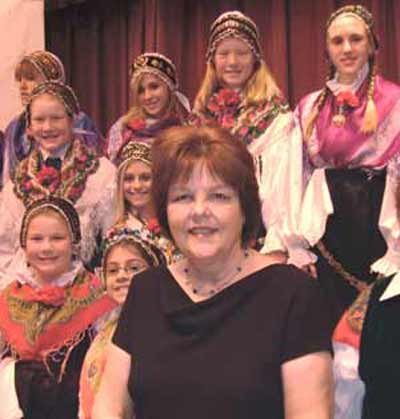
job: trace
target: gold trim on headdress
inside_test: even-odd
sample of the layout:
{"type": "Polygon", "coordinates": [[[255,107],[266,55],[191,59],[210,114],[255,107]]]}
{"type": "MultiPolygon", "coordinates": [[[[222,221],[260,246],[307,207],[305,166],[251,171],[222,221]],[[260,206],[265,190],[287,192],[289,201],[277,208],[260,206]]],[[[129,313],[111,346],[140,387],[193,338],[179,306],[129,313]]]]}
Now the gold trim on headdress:
{"type": "Polygon", "coordinates": [[[34,202],[27,208],[22,219],[20,235],[20,243],[22,248],[26,248],[27,233],[30,222],[34,216],[42,211],[46,208],[50,208],[57,212],[65,221],[69,231],[71,239],[73,244],[77,244],[81,241],[81,236],[79,216],[74,207],[70,202],[62,198],[51,196],[34,202]]]}
{"type": "Polygon", "coordinates": [[[43,51],[35,51],[31,53],[26,55],[22,58],[21,62],[26,61],[32,64],[39,73],[43,76],[46,81],[57,81],[65,83],[65,73],[63,64],[57,56],[53,54],[48,51],[43,51]]]}
{"type": "Polygon", "coordinates": [[[334,20],[340,16],[341,17],[347,15],[352,16],[361,21],[365,24],[368,32],[371,36],[376,50],[379,46],[378,38],[375,32],[375,24],[373,16],[364,6],[358,5],[347,5],[338,9],[331,14],[327,21],[326,26],[326,32],[334,20]]]}
{"type": "Polygon", "coordinates": [[[133,81],[143,74],[151,74],[156,76],[165,82],[171,91],[175,91],[178,87],[178,82],[176,68],[172,61],[162,54],[153,52],[149,53],[144,53],[136,58],[130,68],[130,76],[133,81]]]}
{"type": "Polygon", "coordinates": [[[123,145],[117,155],[116,162],[119,169],[126,164],[134,160],[138,160],[150,166],[151,166],[152,162],[151,155],[151,147],[144,143],[134,141],[130,141],[123,145]]]}
{"type": "Polygon", "coordinates": [[[69,86],[59,82],[52,81],[48,81],[40,84],[35,87],[30,95],[29,100],[26,106],[27,120],[29,126],[30,119],[31,105],[33,100],[37,97],[43,94],[49,94],[54,96],[61,101],[65,108],[67,113],[72,117],[79,114],[80,110],[79,103],[74,91],[69,86]]]}
{"type": "Polygon", "coordinates": [[[219,16],[212,24],[209,33],[209,39],[206,57],[207,57],[207,60],[211,60],[218,44],[227,37],[235,37],[239,38],[247,44],[258,60],[261,60],[261,52],[259,32],[257,27],[253,20],[239,11],[229,11],[219,16]]]}

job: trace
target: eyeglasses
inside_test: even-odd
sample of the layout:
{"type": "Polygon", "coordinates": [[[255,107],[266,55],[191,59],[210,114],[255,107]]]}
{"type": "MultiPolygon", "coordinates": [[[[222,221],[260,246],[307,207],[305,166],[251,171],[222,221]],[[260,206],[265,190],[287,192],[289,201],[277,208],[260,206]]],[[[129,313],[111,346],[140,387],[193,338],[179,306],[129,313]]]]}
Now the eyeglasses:
{"type": "Polygon", "coordinates": [[[121,270],[123,271],[130,276],[136,275],[138,273],[148,268],[148,266],[144,264],[137,264],[133,265],[129,265],[124,267],[120,266],[113,266],[105,270],[105,273],[107,277],[117,277],[121,270]]]}

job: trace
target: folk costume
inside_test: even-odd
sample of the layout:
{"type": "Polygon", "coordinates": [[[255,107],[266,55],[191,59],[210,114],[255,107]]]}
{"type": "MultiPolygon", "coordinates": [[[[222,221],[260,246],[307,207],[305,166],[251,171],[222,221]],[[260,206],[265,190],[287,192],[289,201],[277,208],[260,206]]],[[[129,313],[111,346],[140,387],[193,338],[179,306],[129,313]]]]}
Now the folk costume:
{"type": "MultiPolygon", "coordinates": [[[[118,322],[121,307],[117,307],[110,313],[105,316],[97,325],[98,333],[91,345],[85,357],[80,378],[80,412],[79,417],[82,419],[90,419],[96,393],[98,392],[107,359],[107,349],[110,344],[118,322]]],[[[166,263],[165,255],[160,250],[157,243],[157,237],[151,234],[145,229],[137,229],[121,228],[115,227],[109,231],[103,245],[102,260],[103,280],[106,281],[105,270],[106,272],[106,259],[107,255],[112,248],[122,242],[131,242],[134,246],[138,247],[146,258],[149,267],[157,266],[166,263]]]]}
{"type": "MultiPolygon", "coordinates": [[[[246,144],[255,161],[257,178],[259,182],[261,200],[263,205],[263,220],[267,230],[267,237],[262,251],[284,250],[284,246],[278,233],[279,213],[281,193],[278,189],[277,179],[284,174],[287,169],[287,159],[289,143],[287,141],[291,128],[291,114],[288,104],[277,87],[272,92],[265,100],[247,98],[248,86],[243,87],[241,91],[223,87],[217,80],[211,85],[209,94],[203,99],[198,99],[201,95],[201,89],[195,102],[194,110],[189,119],[189,123],[196,126],[205,125],[217,125],[225,128],[246,144]]],[[[210,27],[207,55],[208,66],[213,67],[214,53],[219,43],[226,38],[235,37],[245,42],[254,55],[256,61],[254,73],[258,71],[260,66],[265,66],[261,50],[259,32],[255,23],[248,17],[237,11],[232,11],[221,14],[210,27]]]]}
{"type": "MultiPolygon", "coordinates": [[[[34,147],[34,140],[26,134],[26,116],[24,111],[9,123],[6,129],[4,143],[5,147],[4,154],[4,166],[2,172],[2,187],[7,181],[7,180],[14,177],[17,164],[26,157],[34,147]]],[[[43,76],[45,81],[57,81],[65,84],[65,75],[64,66],[57,56],[47,51],[36,51],[23,57],[21,62],[26,62],[33,66],[38,73],[43,76]]],[[[102,156],[105,152],[105,141],[91,119],[84,113],[84,112],[80,111],[74,117],[74,133],[88,146],[102,156]]]]}
{"type": "MultiPolygon", "coordinates": [[[[400,269],[400,247],[398,241],[400,226],[397,215],[396,193],[400,177],[400,125],[398,117],[400,110],[400,87],[376,75],[375,56],[373,54],[361,70],[351,86],[340,84],[332,67],[331,78],[322,90],[310,94],[301,100],[295,112],[295,126],[291,140],[293,149],[298,151],[291,156],[291,170],[297,183],[289,183],[281,192],[287,196],[287,213],[283,230],[290,256],[289,261],[301,266],[317,261],[318,277],[330,299],[335,318],[338,319],[344,310],[368,284],[376,280],[376,273],[387,277],[400,269]],[[315,255],[307,249],[314,246],[315,255]],[[313,126],[308,122],[314,117],[313,126]]],[[[328,28],[332,21],[342,14],[349,14],[363,21],[376,49],[378,45],[374,31],[372,15],[362,6],[345,6],[334,13],[328,21],[328,28]]]]}
{"type": "Polygon", "coordinates": [[[120,228],[137,229],[147,231],[149,235],[153,235],[157,246],[166,257],[168,263],[175,261],[180,257],[180,253],[174,245],[171,240],[167,239],[162,233],[161,228],[156,217],[153,217],[147,220],[143,219],[136,213],[134,208],[129,207],[125,200],[122,186],[124,174],[127,167],[132,161],[139,161],[147,165],[151,168],[152,163],[151,158],[151,147],[145,143],[129,141],[120,149],[116,157],[116,163],[118,168],[117,175],[117,182],[118,186],[116,211],[117,213],[117,221],[116,226],[120,228]]]}
{"type": "MultiPolygon", "coordinates": [[[[12,274],[20,256],[20,250],[18,242],[18,234],[21,219],[26,207],[36,200],[49,196],[57,196],[68,200],[73,203],[79,215],[82,231],[81,256],[83,261],[90,266],[95,255],[98,246],[97,242],[113,223],[114,215],[115,168],[106,158],[98,156],[96,152],[78,138],[73,138],[70,144],[60,151],[57,157],[43,155],[43,152],[36,148],[18,165],[14,179],[8,181],[3,190],[0,208],[2,216],[0,223],[0,288],[4,287],[12,274]]],[[[60,99],[65,106],[68,114],[73,115],[78,113],[79,107],[72,90],[65,85],[54,82],[47,82],[36,87],[32,94],[32,99],[44,93],[51,94],[60,99]]],[[[27,118],[30,118],[30,105],[27,109],[27,118]]]]}
{"type": "MultiPolygon", "coordinates": [[[[79,259],[72,260],[70,269],[49,284],[41,285],[38,281],[35,272],[27,264],[24,256],[14,274],[13,281],[0,293],[0,308],[2,315],[0,319],[0,341],[2,342],[0,368],[0,386],[2,397],[0,409],[0,417],[35,419],[71,419],[77,417],[78,405],[78,385],[82,362],[94,332],[93,326],[96,320],[115,307],[114,302],[106,295],[99,279],[84,269],[79,259]]],[[[35,202],[27,209],[23,219],[20,240],[21,247],[25,249],[27,232],[31,218],[44,209],[51,208],[61,215],[66,222],[72,238],[73,247],[78,245],[80,240],[79,217],[71,204],[59,198],[46,198],[35,202]]]]}
{"type": "Polygon", "coordinates": [[[184,122],[184,115],[190,111],[190,106],[187,98],[178,90],[179,84],[175,65],[170,59],[163,55],[158,53],[144,53],[136,58],[133,63],[130,70],[130,81],[132,88],[144,74],[150,74],[156,76],[168,87],[170,94],[170,105],[165,115],[159,119],[148,117],[141,112],[137,104],[137,98],[134,98],[134,108],[137,108],[135,112],[130,112],[118,119],[111,128],[108,137],[108,156],[114,163],[116,159],[118,151],[127,143],[133,141],[151,144],[153,140],[159,132],[167,128],[180,125],[184,122]],[[172,106],[173,102],[177,106],[172,106]]]}

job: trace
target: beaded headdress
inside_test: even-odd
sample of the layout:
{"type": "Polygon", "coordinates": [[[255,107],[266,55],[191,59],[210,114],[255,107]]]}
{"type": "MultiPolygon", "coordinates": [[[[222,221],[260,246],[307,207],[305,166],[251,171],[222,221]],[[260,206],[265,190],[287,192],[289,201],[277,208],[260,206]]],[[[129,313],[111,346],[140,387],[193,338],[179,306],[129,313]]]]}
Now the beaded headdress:
{"type": "Polygon", "coordinates": [[[132,80],[134,80],[143,74],[152,74],[164,81],[172,92],[178,88],[178,82],[176,68],[172,61],[161,53],[150,52],[139,55],[134,61],[130,69],[130,75],[132,80]]]}
{"type": "Polygon", "coordinates": [[[65,83],[65,73],[63,64],[57,56],[48,51],[43,51],[39,50],[26,55],[21,59],[21,63],[25,61],[33,65],[36,70],[41,74],[46,81],[57,81],[65,83]]]}
{"type": "Polygon", "coordinates": [[[49,94],[55,97],[60,100],[63,104],[65,108],[68,115],[72,117],[80,112],[79,102],[74,92],[71,87],[62,83],[53,81],[49,81],[40,84],[35,87],[32,92],[30,96],[28,104],[26,106],[27,120],[29,124],[30,118],[31,105],[34,99],[39,96],[43,94],[49,94]]]}
{"type": "Polygon", "coordinates": [[[26,248],[27,235],[29,224],[33,217],[41,212],[45,209],[50,208],[57,212],[65,221],[69,231],[71,238],[73,244],[77,244],[81,241],[81,236],[79,216],[74,207],[70,202],[62,198],[51,196],[35,201],[26,209],[22,220],[20,234],[20,244],[22,248],[26,248]]]}
{"type": "Polygon", "coordinates": [[[209,33],[209,38],[207,52],[206,56],[209,61],[211,60],[219,42],[228,37],[236,37],[245,42],[252,51],[258,60],[261,59],[261,49],[260,45],[259,32],[257,27],[253,20],[239,11],[230,11],[220,15],[212,24],[209,33]]]}
{"type": "Polygon", "coordinates": [[[119,168],[123,165],[134,160],[138,160],[150,166],[151,166],[152,162],[151,157],[151,147],[144,143],[133,141],[129,141],[121,147],[117,155],[116,159],[116,163],[119,168]]]}
{"type": "Polygon", "coordinates": [[[105,264],[108,253],[114,246],[123,242],[130,242],[140,248],[150,266],[156,266],[167,263],[165,257],[156,244],[156,237],[146,228],[141,228],[133,229],[125,227],[120,227],[116,226],[109,230],[106,237],[103,242],[102,247],[102,268],[105,269],[105,264]]]}
{"type": "Polygon", "coordinates": [[[373,40],[375,49],[378,49],[379,43],[377,35],[375,31],[375,24],[374,19],[371,13],[364,7],[360,5],[346,5],[334,11],[328,19],[326,26],[326,31],[337,17],[345,15],[349,15],[354,17],[362,21],[366,26],[368,32],[371,36],[373,40]]]}

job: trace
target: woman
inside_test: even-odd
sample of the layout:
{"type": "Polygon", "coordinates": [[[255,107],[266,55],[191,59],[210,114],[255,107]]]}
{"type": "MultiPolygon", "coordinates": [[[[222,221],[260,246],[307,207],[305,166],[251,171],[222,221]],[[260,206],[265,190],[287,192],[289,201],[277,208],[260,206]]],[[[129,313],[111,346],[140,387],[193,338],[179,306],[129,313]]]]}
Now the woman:
{"type": "Polygon", "coordinates": [[[161,229],[156,217],[155,209],[151,195],[152,176],[151,149],[149,145],[140,142],[130,141],[124,145],[117,155],[116,162],[118,166],[117,177],[116,210],[116,225],[120,227],[124,226],[129,228],[138,229],[144,229],[155,236],[158,246],[167,257],[168,262],[178,257],[179,253],[170,241],[161,233],[161,229]]]}
{"type": "Polygon", "coordinates": [[[260,205],[253,161],[244,144],[237,141],[225,130],[208,128],[176,127],[164,132],[153,144],[153,195],[160,223],[185,257],[179,261],[138,275],[132,285],[122,312],[109,354],[102,383],[94,408],[94,418],[122,417],[122,406],[129,390],[137,419],[150,417],[199,418],[330,418],[331,388],[330,330],[317,284],[296,268],[278,264],[275,256],[260,254],[248,247],[258,230],[260,205]]]}
{"type": "MultiPolygon", "coordinates": [[[[119,305],[99,326],[100,331],[92,343],[84,361],[80,381],[80,418],[91,418],[94,398],[99,388],[107,358],[107,350],[111,343],[111,339],[114,334],[120,312],[120,308],[126,298],[129,286],[134,276],[144,270],[165,263],[165,258],[157,247],[154,236],[144,229],[113,228],[107,235],[103,245],[102,268],[102,274],[108,295],[119,305]]],[[[130,410],[127,400],[127,417],[130,410]]]]}
{"type": "MultiPolygon", "coordinates": [[[[53,81],[65,83],[65,75],[64,66],[57,56],[48,51],[43,51],[39,50],[26,55],[20,60],[15,69],[15,79],[18,85],[21,99],[21,104],[25,107],[28,102],[33,89],[39,84],[48,81],[53,81]]],[[[8,126],[5,133],[5,163],[3,172],[3,186],[8,179],[14,176],[16,167],[19,161],[23,160],[29,153],[33,146],[32,139],[26,134],[26,122],[25,113],[23,112],[11,121],[8,126]]],[[[94,148],[101,154],[105,151],[104,139],[88,116],[81,111],[74,118],[74,132],[82,137],[86,143],[94,148]]]]}
{"type": "Polygon", "coordinates": [[[178,91],[178,80],[175,66],[169,58],[159,53],[144,53],[136,58],[131,68],[130,85],[132,96],[132,108],[111,127],[108,140],[108,154],[111,160],[115,161],[119,149],[129,141],[138,141],[150,144],[160,131],[169,127],[182,124],[190,110],[188,99],[178,91]]]}
{"type": "Polygon", "coordinates": [[[79,106],[76,96],[70,87],[56,82],[47,82],[34,87],[27,106],[27,132],[34,138],[36,146],[26,158],[19,163],[14,179],[9,181],[4,187],[0,209],[2,216],[0,223],[0,289],[12,275],[14,265],[18,260],[18,233],[21,218],[26,207],[36,200],[50,195],[62,197],[73,203],[79,215],[82,228],[82,236],[81,255],[84,262],[91,265],[96,253],[97,241],[111,226],[114,218],[113,211],[115,183],[115,168],[106,158],[100,157],[79,138],[75,136],[73,129],[73,117],[79,113],[79,106]]]}
{"type": "Polygon", "coordinates": [[[367,285],[375,280],[377,274],[390,275],[398,271],[400,266],[400,249],[397,238],[400,232],[400,227],[396,214],[395,192],[399,177],[400,126],[397,116],[400,110],[400,87],[384,79],[377,74],[376,57],[378,46],[372,15],[362,6],[344,6],[333,13],[327,21],[326,40],[330,69],[327,83],[323,89],[308,95],[300,101],[295,113],[296,125],[291,143],[298,147],[297,155],[292,153],[291,170],[297,173],[298,185],[303,182],[303,186],[295,187],[287,183],[288,195],[295,201],[289,206],[293,211],[291,225],[296,227],[284,238],[289,248],[290,260],[298,266],[308,267],[317,275],[330,299],[335,318],[339,318],[343,311],[367,285]],[[314,245],[318,258],[315,269],[316,256],[306,248],[314,245]],[[298,204],[302,199],[302,210],[298,204]]]}
{"type": "Polygon", "coordinates": [[[263,220],[267,230],[267,234],[263,252],[278,250],[285,250],[279,235],[280,208],[285,206],[284,197],[279,189],[278,181],[288,170],[289,143],[287,139],[291,128],[291,114],[284,98],[264,60],[260,45],[259,32],[257,27],[251,19],[238,11],[230,11],[219,16],[211,26],[209,34],[206,73],[196,98],[191,123],[197,126],[204,125],[218,125],[227,129],[245,144],[255,160],[257,177],[259,182],[262,205],[263,220]]]}
{"type": "Polygon", "coordinates": [[[98,278],[85,270],[79,258],[79,243],[81,237],[78,214],[70,203],[60,198],[50,197],[35,202],[27,209],[23,217],[20,235],[20,244],[24,252],[10,284],[0,295],[0,308],[2,315],[0,319],[1,355],[0,382],[2,402],[0,406],[0,417],[10,419],[22,418],[39,419],[64,419],[77,417],[79,376],[83,359],[93,333],[92,325],[101,316],[115,306],[112,300],[106,296],[98,278]]]}

